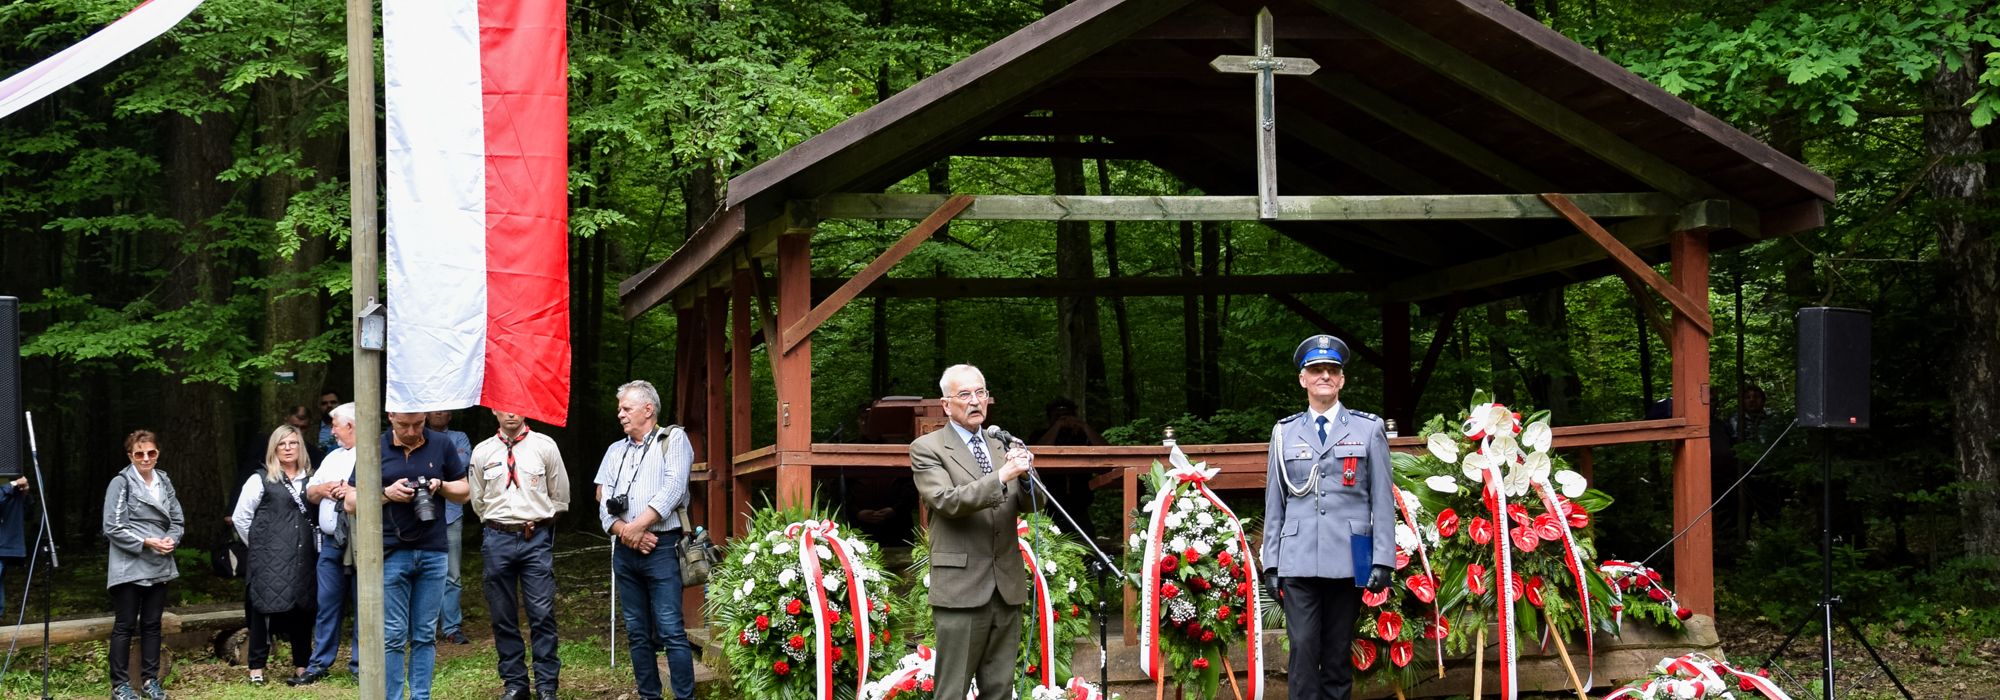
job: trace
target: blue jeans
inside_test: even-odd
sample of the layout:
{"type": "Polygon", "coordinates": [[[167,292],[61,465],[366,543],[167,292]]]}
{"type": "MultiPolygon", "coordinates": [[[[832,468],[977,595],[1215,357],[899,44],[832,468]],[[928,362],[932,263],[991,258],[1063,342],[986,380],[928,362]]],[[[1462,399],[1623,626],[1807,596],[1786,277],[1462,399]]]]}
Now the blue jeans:
{"type": "Polygon", "coordinates": [[[657,664],[657,653],[665,650],[675,700],[693,700],[695,690],[692,648],[685,631],[681,608],[683,591],[677,548],[668,542],[669,537],[679,537],[677,532],[661,534],[661,541],[650,555],[642,555],[620,543],[614,546],[613,569],[623,619],[626,624],[632,664],[641,700],[660,700],[662,687],[657,664]]]}
{"type": "MultiPolygon", "coordinates": [[[[317,585],[317,605],[312,646],[313,651],[309,664],[309,670],[329,670],[337,660],[341,627],[346,619],[355,613],[355,581],[342,562],[344,550],[328,537],[323,544],[316,563],[317,585]]],[[[350,673],[358,673],[358,640],[354,636],[357,631],[350,626],[350,673]]]]}
{"type": "Polygon", "coordinates": [[[385,553],[384,610],[386,697],[390,700],[401,700],[404,686],[406,647],[408,663],[408,682],[411,700],[429,700],[435,662],[436,628],[429,621],[436,620],[443,593],[447,556],[445,552],[398,549],[385,553]]]}
{"type": "Polygon", "coordinates": [[[446,576],[444,580],[443,598],[438,621],[440,637],[445,637],[461,631],[462,623],[462,612],[460,604],[462,592],[461,566],[463,551],[463,519],[447,523],[448,557],[446,576]]]}

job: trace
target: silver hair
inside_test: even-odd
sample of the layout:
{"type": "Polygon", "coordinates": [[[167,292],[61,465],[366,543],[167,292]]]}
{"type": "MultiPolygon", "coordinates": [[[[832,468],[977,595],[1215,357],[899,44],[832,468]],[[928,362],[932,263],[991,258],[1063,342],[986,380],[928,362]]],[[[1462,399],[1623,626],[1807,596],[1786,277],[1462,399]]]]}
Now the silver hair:
{"type": "Polygon", "coordinates": [[[352,425],[355,423],[355,403],[349,402],[336,407],[329,412],[329,417],[332,424],[337,425],[343,424],[352,425]]]}
{"type": "Polygon", "coordinates": [[[643,400],[652,406],[657,415],[662,404],[658,390],[649,382],[644,380],[634,380],[619,386],[615,394],[616,397],[622,398],[629,392],[635,393],[643,400]]]}
{"type": "Polygon", "coordinates": [[[939,385],[941,396],[949,396],[954,393],[951,388],[955,377],[969,373],[983,378],[983,373],[975,366],[968,364],[958,364],[945,369],[939,380],[939,385]]]}

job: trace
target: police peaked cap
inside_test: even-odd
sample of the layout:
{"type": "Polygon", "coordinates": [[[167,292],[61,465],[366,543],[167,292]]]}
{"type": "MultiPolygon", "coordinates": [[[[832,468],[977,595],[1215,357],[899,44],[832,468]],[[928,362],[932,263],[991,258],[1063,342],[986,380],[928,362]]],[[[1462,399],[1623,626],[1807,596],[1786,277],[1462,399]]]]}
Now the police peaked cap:
{"type": "Polygon", "coordinates": [[[1302,369],[1312,364],[1331,363],[1343,366],[1349,353],[1348,346],[1340,339],[1331,335],[1321,334],[1306,338],[1296,349],[1294,357],[1295,365],[1302,369]]]}

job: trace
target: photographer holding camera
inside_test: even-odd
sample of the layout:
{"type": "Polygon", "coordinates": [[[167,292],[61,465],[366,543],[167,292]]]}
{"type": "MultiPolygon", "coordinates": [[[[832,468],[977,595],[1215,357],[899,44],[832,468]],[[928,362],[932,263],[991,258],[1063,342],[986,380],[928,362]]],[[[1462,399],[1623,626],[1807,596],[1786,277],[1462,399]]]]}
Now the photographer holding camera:
{"type": "MultiPolygon", "coordinates": [[[[441,499],[464,504],[469,495],[466,463],[442,434],[426,429],[427,413],[388,413],[391,432],[381,441],[381,479],[383,483],[384,621],[387,697],[402,698],[407,647],[407,679],[412,700],[428,700],[434,671],[437,616],[444,596],[448,546],[441,499]]],[[[350,489],[345,499],[345,508],[352,513],[358,500],[350,489]]]]}
{"type": "Polygon", "coordinates": [[[693,651],[685,631],[682,603],[683,582],[678,548],[680,526],[674,511],[686,500],[694,448],[679,426],[658,427],[659,393],[649,382],[638,380],[619,386],[617,415],[625,436],[609,445],[594,479],[602,526],[614,538],[613,567],[617,594],[626,627],[635,679],[641,700],[662,700],[657,654],[664,649],[675,700],[694,700],[693,651]]]}

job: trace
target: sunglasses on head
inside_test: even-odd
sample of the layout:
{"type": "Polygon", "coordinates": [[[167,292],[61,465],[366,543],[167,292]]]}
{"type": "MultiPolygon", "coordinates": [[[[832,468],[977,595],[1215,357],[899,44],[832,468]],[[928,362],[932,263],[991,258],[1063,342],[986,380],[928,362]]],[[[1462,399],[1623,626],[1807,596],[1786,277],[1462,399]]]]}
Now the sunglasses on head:
{"type": "Polygon", "coordinates": [[[156,450],[136,450],[130,453],[134,458],[148,459],[157,457],[160,453],[156,450]]]}

